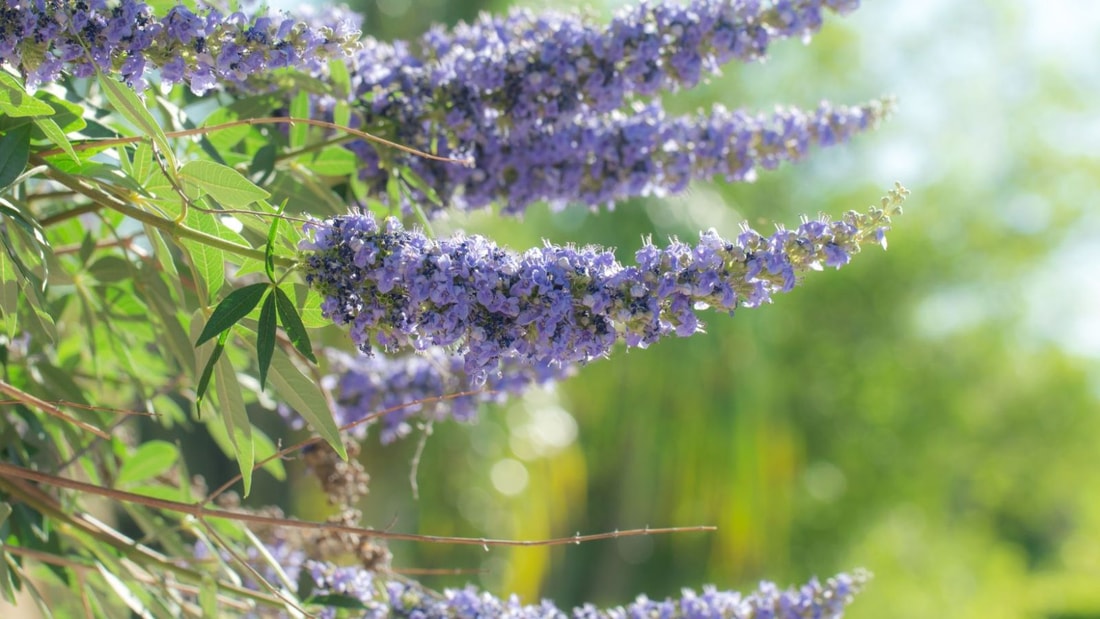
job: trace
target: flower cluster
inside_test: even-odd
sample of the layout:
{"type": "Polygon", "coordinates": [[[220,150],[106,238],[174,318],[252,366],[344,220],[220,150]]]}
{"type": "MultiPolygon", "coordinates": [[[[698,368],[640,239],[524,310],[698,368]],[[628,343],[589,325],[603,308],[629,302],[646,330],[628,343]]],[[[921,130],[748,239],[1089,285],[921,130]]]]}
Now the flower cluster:
{"type": "Polygon", "coordinates": [[[0,61],[24,72],[29,86],[58,79],[64,69],[76,76],[91,76],[97,71],[117,73],[137,90],[144,89],[149,69],[159,69],[162,80],[171,83],[186,82],[197,95],[219,86],[242,84],[254,76],[279,68],[291,67],[318,74],[329,57],[346,57],[356,48],[359,33],[347,15],[341,13],[314,28],[294,19],[247,15],[241,12],[225,14],[212,7],[195,13],[181,4],[170,9],[163,18],[157,18],[145,3],[132,0],[109,3],[104,0],[7,0],[0,8],[0,61]]]}
{"type": "MultiPolygon", "coordinates": [[[[501,363],[497,370],[473,377],[466,371],[463,357],[439,348],[430,348],[413,354],[387,356],[378,354],[354,356],[335,351],[329,352],[333,373],[324,378],[324,386],[333,393],[336,405],[335,416],[337,425],[345,426],[379,414],[381,427],[380,440],[385,444],[404,437],[412,431],[410,421],[416,417],[433,421],[451,418],[462,422],[475,419],[480,404],[490,401],[502,401],[510,395],[518,395],[532,387],[543,385],[567,377],[576,368],[557,365],[525,365],[513,362],[501,363]]],[[[302,418],[290,409],[280,409],[293,428],[305,427],[302,418]]],[[[350,429],[351,436],[360,440],[365,437],[369,424],[365,423],[350,429]]]]}
{"type": "MultiPolygon", "coordinates": [[[[516,11],[502,18],[488,16],[450,31],[437,28],[421,39],[417,56],[408,44],[368,41],[352,59],[352,76],[364,127],[402,143],[455,156],[472,156],[475,167],[465,168],[396,155],[397,160],[420,175],[447,206],[472,209],[500,203],[505,212],[517,214],[536,201],[602,206],[630,197],[683,190],[691,179],[751,180],[757,167],[768,168],[803,157],[810,146],[829,146],[876,125],[889,109],[882,101],[851,108],[823,105],[816,111],[781,110],[769,117],[717,109],[694,117],[669,117],[659,102],[641,103],[638,98],[693,85],[731,59],[762,60],[771,41],[796,36],[807,37],[820,28],[826,8],[845,13],[859,5],[856,1],[789,0],[766,2],[735,0],[695,0],[687,4],[656,3],[624,8],[607,27],[572,15],[516,11]]],[[[350,146],[366,162],[359,175],[380,190],[390,179],[388,167],[374,147],[362,142],[350,146]]]]}
{"type": "Polygon", "coordinates": [[[644,347],[667,335],[688,336],[702,330],[696,312],[707,307],[732,313],[737,307],[754,307],[770,301],[772,294],[792,290],[800,272],[844,265],[866,243],[884,244],[884,234],[907,192],[899,186],[866,214],[849,211],[841,220],[807,219],[795,230],[780,229],[767,237],[745,226],[736,240],[724,240],[714,230],[703,232],[695,246],[675,241],[663,249],[648,243],[636,253],[634,266],[621,265],[610,251],[594,247],[546,246],[520,254],[503,249],[484,237],[459,235],[438,242],[391,219],[379,224],[370,214],[348,215],[306,225],[313,238],[302,243],[306,281],[323,295],[322,312],[337,323],[350,325],[353,341],[365,352],[372,350],[372,340],[388,351],[454,346],[464,355],[465,372],[481,381],[505,362],[538,367],[563,367],[604,357],[619,340],[632,347],[644,347]]]}
{"type": "MultiPolygon", "coordinates": [[[[821,584],[816,578],[801,587],[782,590],[772,583],[762,582],[756,591],[746,595],[733,591],[721,591],[709,586],[700,593],[685,588],[679,599],[652,600],[643,595],[628,605],[605,609],[586,604],[567,613],[546,600],[536,605],[523,605],[515,595],[503,600],[473,587],[446,590],[441,594],[431,592],[416,584],[397,579],[385,579],[356,567],[339,567],[323,562],[309,561],[303,566],[315,581],[314,595],[338,595],[358,601],[365,612],[364,617],[417,617],[426,619],[439,618],[511,617],[518,619],[624,619],[628,617],[661,617],[671,619],[698,619],[720,617],[732,619],[768,618],[781,619],[836,619],[843,616],[844,609],[870,578],[866,571],[838,575],[821,584]]],[[[335,609],[328,608],[320,616],[335,617],[335,609]]]]}

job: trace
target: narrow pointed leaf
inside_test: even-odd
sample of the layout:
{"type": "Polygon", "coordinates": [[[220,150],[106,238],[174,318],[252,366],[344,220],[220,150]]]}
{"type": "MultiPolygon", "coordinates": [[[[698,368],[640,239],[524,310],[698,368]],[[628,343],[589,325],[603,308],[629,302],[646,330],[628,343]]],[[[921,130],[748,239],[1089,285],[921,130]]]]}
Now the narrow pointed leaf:
{"type": "Polygon", "coordinates": [[[196,160],[186,163],[179,171],[179,175],[186,183],[190,183],[200,188],[226,207],[233,208],[244,208],[257,201],[267,198],[270,194],[250,181],[233,168],[210,161],[196,160]]]}
{"type": "Polygon", "coordinates": [[[100,72],[96,75],[105,95],[115,110],[156,143],[162,153],[169,161],[169,171],[173,172],[175,168],[175,161],[171,146],[161,127],[135,92],[130,88],[100,72]]]}
{"type": "Polygon", "coordinates": [[[286,354],[278,349],[272,360],[270,374],[274,388],[285,403],[297,411],[324,440],[329,443],[342,459],[347,459],[347,453],[331,411],[328,400],[317,383],[312,379],[304,375],[286,354]]]}
{"type": "Polygon", "coordinates": [[[293,303],[287,294],[279,288],[275,289],[277,307],[280,320],[288,337],[296,349],[305,357],[316,364],[317,360],[313,352],[310,340],[304,325],[293,303]]]}
{"type": "Polygon", "coordinates": [[[6,188],[19,178],[27,164],[30,152],[30,145],[31,125],[27,124],[12,129],[0,136],[0,190],[6,188]]]}
{"type": "Polygon", "coordinates": [[[251,490],[252,474],[255,458],[255,453],[252,436],[252,429],[242,395],[242,389],[232,366],[228,358],[223,358],[217,363],[215,370],[219,407],[219,413],[233,446],[242,478],[244,496],[248,496],[251,490]]]}
{"type": "Polygon", "coordinates": [[[214,311],[195,344],[197,347],[235,324],[254,309],[261,299],[266,289],[271,285],[267,283],[257,283],[233,291],[222,301],[214,311]]]}
{"type": "Polygon", "coordinates": [[[213,370],[224,350],[225,339],[228,334],[226,331],[219,340],[205,365],[198,384],[196,392],[196,411],[201,417],[201,405],[213,373],[213,370]]]}
{"type": "Polygon", "coordinates": [[[280,216],[286,203],[285,199],[277,211],[268,230],[267,241],[265,248],[265,270],[269,280],[274,284],[276,280],[274,267],[275,247],[280,220],[280,216]]]}
{"type": "Polygon", "coordinates": [[[17,80],[9,74],[0,71],[0,111],[6,115],[12,117],[50,116],[54,113],[54,109],[45,103],[28,94],[17,80]]]}
{"type": "Polygon", "coordinates": [[[277,333],[276,310],[276,294],[269,293],[263,303],[259,317],[257,346],[260,382],[261,389],[263,389],[266,381],[266,377],[274,351],[277,333]]]}
{"type": "Polygon", "coordinates": [[[70,142],[58,124],[53,120],[49,118],[39,118],[34,121],[35,126],[39,128],[51,142],[63,149],[73,162],[79,164],[80,161],[70,142]]]}

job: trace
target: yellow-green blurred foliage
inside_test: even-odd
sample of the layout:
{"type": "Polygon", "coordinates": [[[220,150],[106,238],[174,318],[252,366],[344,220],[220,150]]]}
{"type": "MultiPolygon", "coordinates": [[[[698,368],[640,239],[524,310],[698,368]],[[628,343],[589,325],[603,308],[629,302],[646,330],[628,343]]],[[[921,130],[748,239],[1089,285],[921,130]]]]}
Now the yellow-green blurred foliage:
{"type": "MultiPolygon", "coordinates": [[[[798,223],[798,214],[866,208],[898,179],[914,191],[883,252],[868,250],[843,271],[811,274],[804,285],[765,308],[707,318],[708,333],[595,362],[553,394],[487,411],[477,426],[436,425],[418,470],[421,499],[412,501],[408,476],[416,439],[384,449],[371,442],[364,458],[375,480],[364,508],[373,525],[433,534],[536,538],[648,526],[718,525],[717,533],[598,542],[579,546],[512,550],[410,545],[394,547],[401,567],[488,569],[485,573],[426,580],[435,587],[477,582],[497,593],[516,591],[529,600],[552,596],[559,604],[627,602],[640,592],[659,597],[711,582],[723,588],[751,587],[762,577],[787,585],[864,565],[877,577],[851,608],[850,618],[1100,618],[1100,427],[1096,356],[1100,351],[1098,250],[1100,162],[1100,10],[1085,2],[937,2],[870,2],[850,18],[832,19],[814,43],[780,42],[767,65],[732,66],[704,87],[668,98],[668,106],[686,111],[716,103],[765,110],[778,103],[813,106],[820,99],[849,104],[891,92],[900,98],[899,112],[879,131],[743,186],[702,185],[675,199],[637,201],[600,214],[534,208],[522,223],[481,215],[443,224],[485,232],[520,249],[547,239],[615,245],[627,260],[644,235],[690,239],[705,226],[732,236],[739,221],[798,223]]],[[[477,3],[378,0],[366,30],[379,37],[411,36],[431,21],[472,15],[477,3]]]]}

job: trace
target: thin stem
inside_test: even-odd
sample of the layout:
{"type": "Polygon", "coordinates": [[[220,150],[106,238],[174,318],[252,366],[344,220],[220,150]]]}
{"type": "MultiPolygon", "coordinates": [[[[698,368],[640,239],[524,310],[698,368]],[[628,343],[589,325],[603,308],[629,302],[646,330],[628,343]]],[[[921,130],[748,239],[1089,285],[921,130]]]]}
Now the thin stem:
{"type": "MultiPolygon", "coordinates": [[[[177,238],[192,240],[205,245],[226,251],[238,256],[251,258],[261,261],[265,260],[265,251],[241,245],[188,227],[181,223],[175,223],[126,203],[114,196],[87,183],[83,180],[52,167],[46,172],[50,178],[108,208],[163,231],[177,238]]],[[[276,264],[286,267],[294,265],[295,261],[281,257],[275,257],[276,264]]],[[[45,164],[40,155],[32,155],[31,159],[45,164]]]]}
{"type": "MultiPolygon", "coordinates": [[[[44,228],[87,213],[91,213],[99,210],[104,207],[102,204],[95,202],[90,203],[78,206],[66,211],[61,212],[39,220],[39,224],[44,228]]],[[[56,192],[59,193],[67,193],[75,195],[77,192],[72,191],[68,192],[56,192]]]]}
{"type": "MultiPolygon", "coordinates": [[[[132,560],[144,564],[152,564],[162,571],[171,573],[192,583],[201,584],[204,576],[195,570],[181,566],[167,557],[146,546],[140,544],[86,514],[72,512],[71,508],[63,508],[58,502],[38,488],[18,479],[0,477],[0,488],[39,512],[56,520],[61,531],[73,537],[78,544],[86,548],[91,540],[75,534],[81,533],[111,546],[132,560]]],[[[225,583],[219,583],[219,589],[250,600],[272,606],[283,607],[281,601],[266,594],[225,583]]]]}
{"type": "Polygon", "coordinates": [[[532,547],[577,544],[591,541],[660,534],[716,531],[716,526],[673,527],[634,529],[585,535],[577,534],[567,537],[538,540],[521,540],[409,534],[336,524],[307,521],[216,509],[208,509],[203,506],[136,494],[48,474],[0,462],[0,484],[5,483],[6,477],[38,482],[123,502],[140,504],[150,508],[173,512],[199,518],[217,518],[252,524],[336,533],[344,533],[384,539],[455,545],[532,547]]]}
{"type": "Polygon", "coordinates": [[[102,430],[85,422],[70,416],[55,406],[0,379],[0,392],[5,394],[25,405],[30,406],[82,429],[104,439],[110,439],[109,434],[102,430]]]}
{"type": "MultiPolygon", "coordinates": [[[[164,133],[167,138],[174,138],[204,135],[226,129],[242,126],[251,126],[265,124],[304,124],[346,133],[352,136],[387,146],[413,155],[432,160],[470,166],[474,165],[471,159],[454,159],[431,154],[378,137],[368,133],[327,121],[312,119],[285,117],[263,117],[265,118],[243,119],[210,126],[164,133]]],[[[101,147],[128,144],[149,139],[145,136],[127,136],[72,144],[73,149],[77,151],[101,147]]],[[[56,148],[38,152],[38,156],[49,156],[63,153],[62,149],[56,148]]]]}

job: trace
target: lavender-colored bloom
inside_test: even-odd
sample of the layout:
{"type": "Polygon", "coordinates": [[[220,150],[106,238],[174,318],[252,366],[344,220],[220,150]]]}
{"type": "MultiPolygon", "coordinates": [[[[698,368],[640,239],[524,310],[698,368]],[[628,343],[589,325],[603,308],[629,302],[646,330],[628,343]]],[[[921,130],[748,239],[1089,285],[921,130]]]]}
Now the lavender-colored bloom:
{"type": "Polygon", "coordinates": [[[630,97],[692,87],[706,74],[713,74],[732,59],[748,62],[764,59],[771,41],[793,37],[807,38],[821,27],[825,9],[846,13],[858,7],[858,1],[791,0],[763,2],[752,0],[694,0],[687,2],[645,2],[620,9],[609,25],[602,25],[587,17],[550,11],[537,14],[519,8],[500,18],[486,14],[471,24],[459,24],[450,32],[438,27],[422,37],[417,57],[405,47],[365,46],[355,63],[373,73],[357,76],[361,93],[401,87],[405,93],[432,93],[438,105],[458,104],[496,113],[494,121],[521,135],[532,127],[566,123],[578,110],[590,115],[622,108],[630,97]]]}
{"type": "Polygon", "coordinates": [[[855,134],[875,127],[891,108],[889,99],[857,107],[834,107],[824,102],[811,113],[788,107],[769,115],[730,111],[718,105],[710,113],[694,116],[668,117],[659,103],[637,104],[631,110],[592,116],[580,116],[565,124],[533,130],[521,136],[504,137],[468,129],[463,144],[470,145],[475,165],[469,168],[420,159],[407,162],[447,203],[469,210],[500,202],[504,213],[520,214],[531,204],[543,200],[559,207],[573,202],[592,206],[609,205],[631,197],[679,193],[695,180],[752,181],[760,168],[768,169],[803,158],[813,146],[827,146],[843,142],[855,134]]]}
{"type": "Polygon", "coordinates": [[[846,12],[859,5],[853,1],[789,0],[769,2],[734,0],[695,0],[686,4],[656,3],[624,8],[607,27],[574,15],[517,10],[504,17],[485,16],[470,25],[460,25],[450,32],[437,28],[420,40],[421,57],[404,43],[390,45],[368,40],[352,59],[351,72],[364,128],[410,146],[475,160],[472,169],[377,151],[363,142],[350,147],[365,160],[359,176],[380,193],[391,177],[378,158],[394,158],[424,178],[446,206],[472,209],[500,203],[505,213],[522,213],[531,203],[606,205],[630,197],[682,191],[692,179],[753,180],[756,170],[801,158],[810,146],[829,146],[876,125],[890,107],[878,102],[855,108],[823,106],[816,111],[781,110],[770,118],[719,109],[694,117],[668,117],[659,103],[641,104],[636,98],[692,85],[733,58],[748,61],[763,59],[770,41],[793,36],[805,37],[819,29],[825,9],[846,12]]]}
{"type": "Polygon", "coordinates": [[[663,249],[648,243],[636,253],[634,266],[622,266],[609,251],[600,248],[546,245],[520,254],[503,249],[484,237],[458,235],[440,242],[404,228],[393,218],[380,224],[370,215],[348,215],[306,225],[313,239],[302,243],[305,280],[323,295],[322,312],[338,324],[349,324],[353,341],[366,353],[376,344],[387,351],[454,345],[464,358],[464,370],[471,376],[486,376],[505,362],[538,367],[563,367],[605,357],[619,340],[631,347],[645,347],[668,335],[688,336],[702,329],[696,312],[707,307],[727,312],[768,302],[774,293],[792,290],[800,273],[844,264],[836,256],[856,254],[864,244],[877,243],[907,193],[900,185],[883,200],[883,206],[862,214],[851,211],[838,221],[804,220],[797,230],[780,229],[768,238],[746,226],[736,240],[725,240],[712,230],[703,233],[695,246],[675,241],[663,249]]]}
{"type": "MultiPolygon", "coordinates": [[[[505,400],[509,395],[518,395],[529,389],[568,376],[574,368],[554,365],[526,365],[513,362],[501,363],[498,367],[474,377],[466,372],[463,357],[435,347],[418,353],[392,357],[377,354],[353,356],[334,351],[329,354],[334,373],[324,378],[324,384],[333,393],[336,403],[335,418],[338,425],[343,426],[387,410],[394,409],[381,417],[381,441],[386,444],[407,435],[411,430],[410,421],[415,418],[442,420],[450,417],[462,422],[474,419],[481,402],[505,400]],[[439,400],[439,396],[462,393],[475,390],[473,394],[439,400]]],[[[367,423],[355,427],[349,433],[362,440],[367,431],[367,423]]],[[[295,414],[290,417],[292,425],[303,426],[303,420],[295,414]]]]}
{"type": "Polygon", "coordinates": [[[660,617],[670,619],[708,619],[717,618],[740,619],[837,619],[843,616],[845,608],[871,577],[864,569],[830,578],[823,585],[816,578],[801,587],[782,590],[772,583],[762,582],[757,590],[746,595],[733,591],[721,591],[712,586],[705,587],[701,593],[685,588],[680,598],[652,600],[643,595],[628,605],[602,609],[588,604],[566,613],[547,599],[536,605],[523,605],[515,595],[502,599],[472,587],[445,590],[441,595],[417,584],[395,578],[383,584],[377,574],[364,578],[365,571],[359,568],[342,568],[319,562],[308,562],[307,570],[315,579],[314,595],[336,594],[351,597],[361,602],[367,610],[363,616],[416,617],[422,619],[448,618],[509,617],[516,619],[620,619],[639,617],[660,617]]]}
{"type": "Polygon", "coordinates": [[[317,75],[329,57],[345,57],[355,48],[358,34],[345,20],[335,20],[315,29],[292,19],[274,19],[263,16],[250,17],[238,12],[227,16],[212,7],[196,13],[181,5],[173,7],[159,20],[144,2],[122,0],[113,6],[103,2],[44,0],[37,2],[7,2],[0,6],[0,62],[25,72],[29,87],[57,79],[64,69],[79,77],[93,75],[97,70],[118,75],[138,90],[143,90],[150,68],[161,68],[161,78],[167,82],[187,82],[197,95],[217,86],[243,85],[275,67],[294,67],[317,75]]]}

